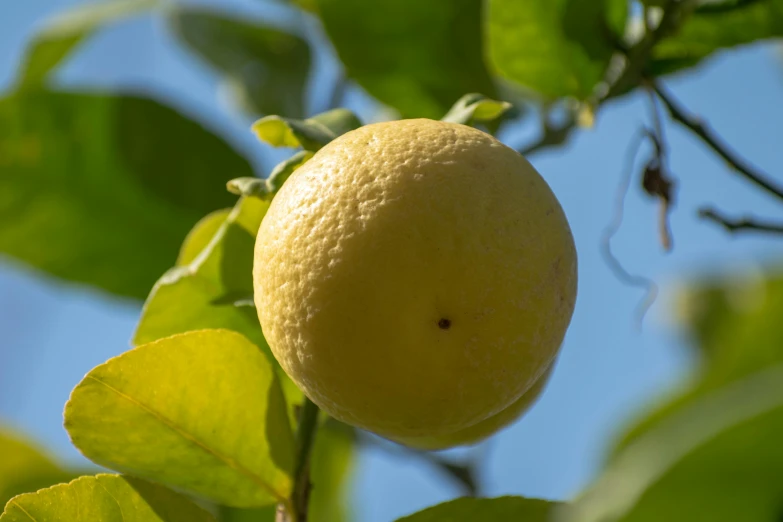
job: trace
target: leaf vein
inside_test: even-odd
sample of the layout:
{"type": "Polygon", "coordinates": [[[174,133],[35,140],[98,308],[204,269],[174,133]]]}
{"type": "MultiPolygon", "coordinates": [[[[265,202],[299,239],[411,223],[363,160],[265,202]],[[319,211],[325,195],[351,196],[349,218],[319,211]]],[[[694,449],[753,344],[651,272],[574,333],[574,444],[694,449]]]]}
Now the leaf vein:
{"type": "Polygon", "coordinates": [[[225,464],[230,468],[247,477],[263,489],[280,502],[286,502],[287,500],[284,496],[280,494],[260,477],[237,462],[233,459],[213,449],[183,429],[170,419],[146,405],[104,381],[92,375],[87,375],[86,377],[102,385],[119,396],[157,419],[165,426],[217,459],[225,464]]]}

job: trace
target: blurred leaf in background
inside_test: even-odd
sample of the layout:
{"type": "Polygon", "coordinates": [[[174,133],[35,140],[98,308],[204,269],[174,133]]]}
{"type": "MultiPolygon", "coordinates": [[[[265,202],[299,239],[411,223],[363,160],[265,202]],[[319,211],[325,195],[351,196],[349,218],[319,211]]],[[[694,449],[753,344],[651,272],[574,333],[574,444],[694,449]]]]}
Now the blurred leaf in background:
{"type": "Polygon", "coordinates": [[[531,90],[547,101],[569,96],[585,100],[602,79],[615,48],[614,41],[621,36],[627,17],[627,2],[623,0],[597,0],[593,1],[573,0],[489,0],[488,5],[488,44],[491,63],[503,77],[531,90]]]}
{"type": "Polygon", "coordinates": [[[783,322],[783,279],[776,272],[748,277],[734,275],[696,283],[687,291],[680,313],[701,359],[701,367],[679,394],[655,409],[634,426],[614,450],[606,470],[596,483],[567,511],[566,522],[581,522],[687,520],[770,522],[779,520],[783,510],[783,446],[779,443],[783,429],[783,322]]]}
{"type": "Polygon", "coordinates": [[[348,77],[360,84],[369,94],[400,112],[403,118],[418,117],[440,118],[465,92],[476,92],[491,97],[495,96],[495,88],[483,60],[483,45],[481,33],[483,10],[481,0],[453,0],[446,2],[430,2],[418,0],[318,0],[318,11],[325,28],[346,70],[348,77]]]}
{"type": "Polygon", "coordinates": [[[298,118],[304,116],[305,89],[310,69],[310,45],[300,37],[280,30],[244,20],[233,19],[209,10],[183,7],[173,9],[169,15],[170,25],[183,43],[200,57],[224,75],[242,107],[251,115],[272,114],[283,114],[289,117],[298,118]]]}
{"type": "Polygon", "coordinates": [[[150,99],[131,96],[78,94],[37,90],[19,93],[0,102],[0,235],[0,252],[61,278],[92,285],[121,296],[143,298],[159,275],[176,260],[178,246],[192,225],[205,214],[231,204],[233,197],[225,191],[225,183],[231,178],[254,175],[251,166],[229,144],[194,121],[150,99]]]}
{"type": "Polygon", "coordinates": [[[783,36],[783,0],[725,0],[717,2],[707,2],[700,6],[690,15],[677,33],[659,42],[655,48],[651,65],[651,72],[656,75],[668,73],[694,66],[717,51],[758,41],[783,36]]]}
{"type": "Polygon", "coordinates": [[[10,499],[16,495],[30,492],[62,482],[66,482],[76,477],[75,474],[62,468],[40,450],[28,442],[24,438],[5,429],[0,429],[0,507],[5,505],[10,499]]]}
{"type": "Polygon", "coordinates": [[[103,26],[153,8],[158,4],[158,0],[111,0],[102,2],[94,2],[79,6],[56,16],[45,24],[28,45],[20,70],[18,83],[20,88],[28,88],[41,85],[50,73],[80,44],[103,26]]]}

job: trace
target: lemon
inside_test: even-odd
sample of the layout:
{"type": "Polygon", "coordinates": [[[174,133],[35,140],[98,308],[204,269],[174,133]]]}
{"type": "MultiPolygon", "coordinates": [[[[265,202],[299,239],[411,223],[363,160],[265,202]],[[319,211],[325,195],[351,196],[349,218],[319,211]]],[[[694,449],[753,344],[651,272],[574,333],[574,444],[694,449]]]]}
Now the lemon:
{"type": "Polygon", "coordinates": [[[281,366],[310,399],[334,418],[392,439],[402,440],[453,434],[482,422],[514,404],[539,381],[556,357],[572,315],[576,298],[577,260],[572,235],[563,210],[545,181],[523,157],[488,134],[467,126],[424,119],[413,119],[367,125],[333,140],[291,175],[274,199],[257,235],[254,263],[254,297],[264,335],[281,366]]]}
{"type": "Polygon", "coordinates": [[[512,404],[500,412],[474,425],[452,433],[435,436],[400,439],[392,439],[399,443],[416,448],[430,450],[438,450],[457,446],[474,444],[510,425],[530,409],[534,405],[545,388],[551,375],[554,366],[550,366],[546,373],[539,378],[534,385],[512,404]]]}

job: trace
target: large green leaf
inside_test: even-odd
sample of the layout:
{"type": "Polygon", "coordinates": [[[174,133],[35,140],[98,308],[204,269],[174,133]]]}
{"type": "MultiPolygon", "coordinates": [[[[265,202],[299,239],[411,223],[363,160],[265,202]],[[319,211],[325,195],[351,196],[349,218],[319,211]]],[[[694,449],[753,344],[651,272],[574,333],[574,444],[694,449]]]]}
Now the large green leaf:
{"type": "Polygon", "coordinates": [[[779,443],[783,428],[783,364],[754,373],[742,380],[701,397],[682,410],[664,419],[617,454],[605,472],[588,492],[567,509],[562,522],[658,522],[663,520],[725,522],[774,522],[780,520],[783,491],[783,446],[779,443]]]}
{"type": "Polygon", "coordinates": [[[228,179],[253,174],[249,163],[217,136],[173,110],[148,99],[128,96],[87,95],[38,91],[24,92],[0,102],[0,252],[61,278],[96,286],[118,295],[143,298],[159,275],[176,261],[177,246],[197,219],[215,209],[231,205],[233,198],[223,190],[228,179]]]}
{"type": "Polygon", "coordinates": [[[662,74],[693,66],[719,50],[752,43],[761,40],[783,36],[783,0],[725,0],[717,3],[708,3],[696,9],[676,34],[659,42],[654,49],[651,73],[662,74]]]}
{"type": "Polygon", "coordinates": [[[52,70],[56,68],[76,47],[103,26],[154,7],[158,0],[113,0],[96,3],[92,2],[82,5],[58,15],[46,23],[30,42],[22,62],[18,83],[23,87],[41,84],[52,70]]]}
{"type": "Polygon", "coordinates": [[[16,495],[33,491],[72,479],[73,475],[67,472],[39,450],[18,436],[4,431],[0,431],[0,506],[4,506],[9,499],[16,495]]]}
{"type": "Polygon", "coordinates": [[[488,28],[489,55],[493,65],[501,75],[536,93],[546,101],[568,96],[586,99],[603,78],[614,49],[614,33],[622,26],[627,15],[627,2],[623,0],[598,0],[594,1],[576,0],[489,0],[488,28]]]}
{"type": "Polygon", "coordinates": [[[226,330],[200,330],[170,337],[137,347],[93,369],[74,390],[65,408],[65,426],[74,444],[86,457],[103,466],[174,487],[226,505],[250,507],[285,501],[292,490],[293,438],[281,389],[270,361],[257,347],[239,334],[226,330]]]}
{"type": "MultiPolygon", "coordinates": [[[[317,430],[313,451],[311,465],[311,481],[314,485],[310,499],[308,515],[308,522],[346,522],[350,520],[348,490],[349,480],[355,458],[355,430],[334,420],[329,419],[317,430]]],[[[258,522],[274,520],[274,507],[252,509],[222,508],[220,517],[223,522],[258,522]]]]}
{"type": "Polygon", "coordinates": [[[549,522],[558,503],[542,500],[519,497],[506,496],[495,498],[461,498],[435,506],[409,516],[398,519],[398,522],[472,522],[481,520],[494,521],[549,522]]]}
{"type": "MultiPolygon", "coordinates": [[[[175,334],[197,329],[214,328],[224,328],[239,332],[265,351],[269,350],[260,328],[256,311],[252,302],[253,291],[252,272],[256,232],[270,204],[257,198],[241,198],[210,238],[200,228],[207,225],[200,223],[188,237],[183,247],[186,257],[193,257],[187,264],[177,266],[169,270],[158,280],[145,303],[133,340],[134,345],[147,343],[175,334]],[[197,250],[196,242],[207,241],[194,257],[191,251],[197,250]]],[[[209,223],[211,228],[218,223],[209,223]]],[[[214,215],[209,221],[217,219],[214,215]]]]}
{"type": "Polygon", "coordinates": [[[774,275],[764,279],[731,276],[724,280],[706,281],[692,286],[688,291],[684,313],[688,322],[690,335],[701,356],[702,368],[681,393],[656,409],[635,425],[620,443],[619,448],[624,447],[663,420],[701,397],[764,368],[783,362],[783,327],[779,320],[783,315],[783,278],[774,275]]]}
{"type": "Polygon", "coordinates": [[[284,114],[291,117],[301,117],[303,113],[304,94],[310,67],[310,51],[308,43],[300,37],[269,27],[243,20],[228,18],[209,10],[181,7],[172,9],[170,19],[174,31],[185,44],[211,65],[226,76],[244,108],[254,114],[284,114]]]}
{"type": "Polygon", "coordinates": [[[214,522],[214,517],[183,496],[165,488],[134,478],[114,475],[102,474],[92,477],[82,477],[71,482],[16,497],[9,502],[0,518],[2,522],[183,522],[214,522]]]}
{"type": "Polygon", "coordinates": [[[327,32],[350,77],[355,80],[374,97],[398,110],[404,117],[440,118],[458,98],[467,92],[477,92],[491,97],[495,96],[495,88],[483,62],[483,45],[481,35],[481,26],[483,13],[481,0],[424,1],[419,0],[318,0],[319,12],[327,32]]]}

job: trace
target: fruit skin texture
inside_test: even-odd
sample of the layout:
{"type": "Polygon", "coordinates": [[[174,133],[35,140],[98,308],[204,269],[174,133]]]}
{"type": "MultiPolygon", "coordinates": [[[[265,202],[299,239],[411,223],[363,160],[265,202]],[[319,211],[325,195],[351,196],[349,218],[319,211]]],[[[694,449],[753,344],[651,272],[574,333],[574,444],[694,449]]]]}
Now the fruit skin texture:
{"type": "Polygon", "coordinates": [[[254,296],[263,332],[274,354],[286,372],[318,406],[337,419],[384,436],[398,439],[440,436],[468,428],[504,410],[530,389],[555,359],[574,310],[578,266],[572,235],[563,211],[547,184],[524,158],[489,135],[471,127],[424,119],[414,119],[367,125],[335,139],[291,175],[273,201],[258,231],[254,263],[254,296]]]}
{"type": "Polygon", "coordinates": [[[458,446],[475,444],[513,423],[530,409],[537,401],[547,384],[554,368],[554,364],[519,398],[508,407],[492,416],[474,425],[452,433],[435,436],[429,436],[393,439],[395,442],[419,449],[430,450],[440,450],[458,446]]]}

